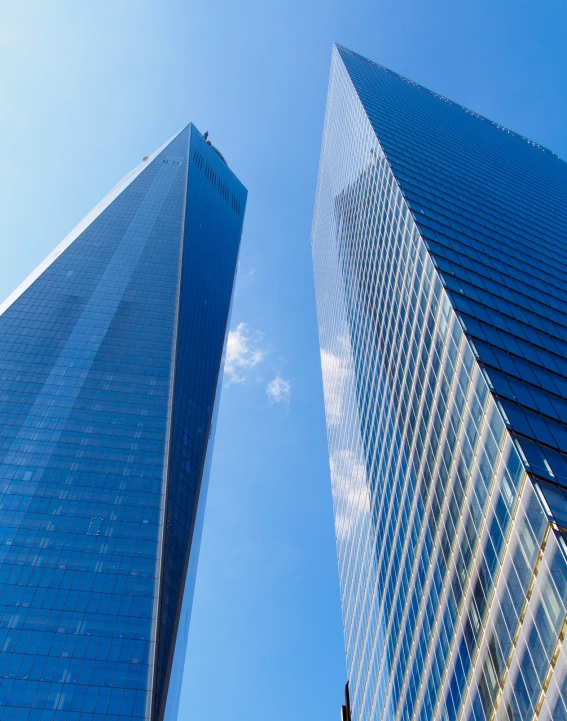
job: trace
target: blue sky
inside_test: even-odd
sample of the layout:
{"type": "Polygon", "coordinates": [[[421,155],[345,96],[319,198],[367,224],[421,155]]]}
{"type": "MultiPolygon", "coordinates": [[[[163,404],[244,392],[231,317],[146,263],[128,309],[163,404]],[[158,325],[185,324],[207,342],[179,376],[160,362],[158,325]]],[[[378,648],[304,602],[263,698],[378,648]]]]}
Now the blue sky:
{"type": "Polygon", "coordinates": [[[194,2],[171,0],[100,0],[96,2],[5,0],[0,6],[0,131],[2,154],[0,169],[0,295],[3,299],[130,168],[191,120],[212,139],[250,191],[232,322],[231,365],[223,391],[194,607],[180,718],[204,721],[288,721],[292,718],[319,721],[338,718],[345,672],[309,241],[332,42],[336,41],[399,72],[548,147],[567,159],[567,7],[562,0],[381,0],[367,1],[255,0],[194,2]]]}

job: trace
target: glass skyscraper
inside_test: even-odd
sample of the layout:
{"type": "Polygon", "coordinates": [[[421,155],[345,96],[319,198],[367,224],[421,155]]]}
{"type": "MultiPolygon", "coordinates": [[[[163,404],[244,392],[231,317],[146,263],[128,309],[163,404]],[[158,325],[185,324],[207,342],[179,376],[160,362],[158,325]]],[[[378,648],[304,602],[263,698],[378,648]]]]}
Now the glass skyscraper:
{"type": "Polygon", "coordinates": [[[186,642],[226,335],[247,193],[219,153],[191,124],[125,178],[0,307],[0,449],[0,719],[23,721],[157,721],[176,718],[186,642]]]}
{"type": "Polygon", "coordinates": [[[567,212],[567,165],[549,150],[340,46],[334,48],[312,236],[321,352],[346,650],[353,721],[510,720],[567,720],[567,616],[567,212]]]}

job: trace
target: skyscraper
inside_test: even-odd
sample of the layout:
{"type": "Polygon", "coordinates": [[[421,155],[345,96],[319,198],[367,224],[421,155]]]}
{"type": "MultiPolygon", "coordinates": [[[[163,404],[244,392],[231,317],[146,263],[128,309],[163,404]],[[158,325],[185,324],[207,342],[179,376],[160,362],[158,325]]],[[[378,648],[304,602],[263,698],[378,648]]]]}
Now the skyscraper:
{"type": "Polygon", "coordinates": [[[567,719],[567,548],[564,535],[567,524],[567,165],[550,151],[342,47],[334,47],[312,238],[323,376],[346,650],[353,721],[455,719],[567,719]]]}
{"type": "Polygon", "coordinates": [[[0,719],[30,720],[104,721],[176,719],[207,481],[224,348],[247,193],[221,156],[191,124],[125,178],[0,307],[0,484],[2,495],[0,534],[0,719]]]}

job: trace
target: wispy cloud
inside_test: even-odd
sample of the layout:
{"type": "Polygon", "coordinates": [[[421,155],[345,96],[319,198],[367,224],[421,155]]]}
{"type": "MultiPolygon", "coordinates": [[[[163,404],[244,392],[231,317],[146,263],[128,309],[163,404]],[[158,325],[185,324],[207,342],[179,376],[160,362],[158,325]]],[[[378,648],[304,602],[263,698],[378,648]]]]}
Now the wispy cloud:
{"type": "Polygon", "coordinates": [[[273,350],[264,342],[264,333],[256,330],[252,330],[247,323],[241,322],[228,334],[224,371],[225,386],[236,384],[242,385],[251,380],[264,386],[269,405],[282,404],[289,408],[291,396],[291,382],[282,377],[279,373],[279,365],[286,362],[284,358],[278,357],[277,362],[273,361],[267,364],[267,369],[262,366],[264,372],[258,367],[270,356],[273,360],[273,350]],[[267,372],[274,376],[272,380],[267,383],[267,372]]]}
{"type": "Polygon", "coordinates": [[[284,379],[277,375],[274,379],[267,384],[266,389],[270,405],[278,403],[282,403],[287,406],[289,406],[291,393],[291,383],[287,380],[284,379]]]}
{"type": "Polygon", "coordinates": [[[263,333],[250,330],[247,323],[240,322],[235,329],[229,332],[227,344],[224,372],[227,386],[236,383],[244,383],[246,379],[245,373],[254,368],[263,361],[267,353],[260,345],[263,338],[263,333]]]}

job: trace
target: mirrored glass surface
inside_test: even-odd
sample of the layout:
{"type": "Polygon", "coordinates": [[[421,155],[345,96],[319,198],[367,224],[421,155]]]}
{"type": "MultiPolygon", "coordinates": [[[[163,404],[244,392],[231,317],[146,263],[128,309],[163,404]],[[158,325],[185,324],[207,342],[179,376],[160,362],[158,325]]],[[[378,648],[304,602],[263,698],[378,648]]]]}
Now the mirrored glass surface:
{"type": "Polygon", "coordinates": [[[565,718],[565,562],[563,477],[566,428],[562,293],[552,264],[565,255],[567,167],[553,153],[345,49],[334,49],[312,237],[321,353],[349,683],[354,721],[492,719],[565,718]]]}

